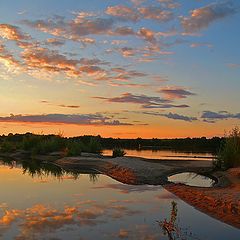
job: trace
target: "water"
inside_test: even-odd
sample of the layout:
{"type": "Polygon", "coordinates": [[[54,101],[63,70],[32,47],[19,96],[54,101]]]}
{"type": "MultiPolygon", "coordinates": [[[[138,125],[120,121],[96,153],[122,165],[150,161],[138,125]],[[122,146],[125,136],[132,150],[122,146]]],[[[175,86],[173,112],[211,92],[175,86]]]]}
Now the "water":
{"type": "MultiPolygon", "coordinates": [[[[214,156],[212,153],[207,152],[203,152],[199,153],[193,152],[177,151],[171,150],[136,150],[124,149],[125,153],[126,151],[126,156],[131,156],[147,158],[152,159],[158,159],[177,160],[213,160],[214,156]]],[[[111,156],[113,151],[108,149],[103,151],[103,155],[107,156],[111,156]]]]}
{"type": "Polygon", "coordinates": [[[190,186],[205,187],[211,187],[214,185],[215,181],[212,179],[208,177],[194,173],[190,172],[183,172],[185,173],[176,174],[169,177],[168,176],[168,181],[176,183],[182,183],[190,186]]]}
{"type": "Polygon", "coordinates": [[[220,222],[198,211],[164,189],[160,186],[135,186],[122,184],[104,175],[67,173],[59,168],[50,165],[26,164],[21,165],[13,164],[9,166],[0,165],[0,239],[18,239],[42,240],[50,239],[54,240],[65,239],[77,240],[82,239],[161,239],[166,240],[171,239],[181,239],[224,240],[228,239],[238,240],[240,236],[240,230],[220,222]],[[174,227],[169,236],[164,234],[166,223],[174,227]],[[177,232],[181,235],[177,238],[177,232]]]}

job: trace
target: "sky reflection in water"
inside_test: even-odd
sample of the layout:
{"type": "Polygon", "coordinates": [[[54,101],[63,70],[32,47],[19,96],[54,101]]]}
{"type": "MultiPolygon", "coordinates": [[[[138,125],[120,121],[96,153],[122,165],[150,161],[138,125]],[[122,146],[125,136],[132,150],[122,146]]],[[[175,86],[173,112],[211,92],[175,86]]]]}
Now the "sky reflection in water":
{"type": "MultiPolygon", "coordinates": [[[[215,157],[212,153],[208,152],[191,152],[181,151],[165,150],[161,149],[161,150],[154,149],[156,150],[148,149],[141,149],[137,150],[133,149],[125,149],[124,151],[126,152],[126,156],[136,157],[140,157],[154,159],[158,159],[177,160],[211,160],[215,157]]],[[[110,156],[112,155],[112,150],[106,149],[104,150],[103,151],[103,155],[110,156]]]]}
{"type": "Polygon", "coordinates": [[[81,239],[172,239],[182,239],[184,233],[185,239],[216,239],[220,240],[231,239],[238,239],[240,231],[207,216],[199,212],[183,202],[159,186],[134,186],[122,184],[106,176],[100,175],[74,174],[66,173],[58,168],[42,166],[34,169],[32,165],[25,164],[23,167],[17,166],[10,167],[2,165],[0,168],[0,187],[2,190],[0,196],[0,239],[7,239],[81,239]],[[161,227],[164,220],[171,221],[173,201],[176,203],[177,215],[174,223],[178,229],[185,230],[178,236],[175,231],[170,237],[161,227]]]}
{"type": "Polygon", "coordinates": [[[168,181],[176,183],[182,183],[190,186],[205,187],[211,187],[214,185],[215,181],[209,177],[201,175],[191,172],[183,172],[185,173],[181,173],[173,175],[169,177],[168,176],[168,181]]]}

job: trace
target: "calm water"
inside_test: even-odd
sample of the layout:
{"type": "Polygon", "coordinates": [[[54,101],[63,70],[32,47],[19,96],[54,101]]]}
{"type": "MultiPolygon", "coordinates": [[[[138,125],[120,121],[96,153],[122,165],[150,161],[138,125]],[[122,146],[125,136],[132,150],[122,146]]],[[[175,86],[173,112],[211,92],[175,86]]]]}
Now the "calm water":
{"type": "Polygon", "coordinates": [[[67,173],[58,168],[45,165],[40,166],[36,164],[29,165],[25,163],[23,167],[14,165],[10,166],[0,165],[0,239],[33,240],[50,239],[54,240],[65,239],[77,240],[82,239],[134,239],[138,240],[145,239],[179,239],[225,240],[240,240],[240,230],[227,225],[216,220],[196,210],[159,186],[133,186],[120,183],[106,176],[93,174],[89,175],[84,174],[80,175],[67,173]],[[163,230],[166,223],[171,224],[175,230],[170,232],[171,236],[165,235],[163,230]],[[181,237],[176,237],[178,231],[181,237]]]}
{"type": "MultiPolygon", "coordinates": [[[[211,160],[215,157],[214,156],[212,153],[204,152],[200,153],[190,152],[179,151],[167,150],[133,150],[125,149],[126,155],[127,156],[133,156],[147,158],[154,159],[158,159],[177,160],[211,160]]],[[[104,150],[103,153],[103,155],[110,156],[112,155],[112,150],[104,150]]]]}
{"type": "Polygon", "coordinates": [[[190,172],[183,172],[185,173],[181,173],[173,175],[169,177],[168,176],[168,181],[176,183],[182,183],[191,186],[208,187],[212,187],[214,184],[216,182],[212,179],[208,177],[194,173],[190,172]]]}

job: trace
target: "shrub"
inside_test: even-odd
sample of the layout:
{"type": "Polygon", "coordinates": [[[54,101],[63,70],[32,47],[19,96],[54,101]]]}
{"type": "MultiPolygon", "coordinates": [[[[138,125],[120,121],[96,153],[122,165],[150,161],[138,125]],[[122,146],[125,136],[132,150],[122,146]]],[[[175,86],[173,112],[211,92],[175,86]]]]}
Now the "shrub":
{"type": "Polygon", "coordinates": [[[22,143],[22,148],[25,150],[30,151],[33,155],[38,154],[46,154],[52,152],[58,151],[62,151],[65,147],[65,139],[59,136],[51,135],[46,136],[42,135],[37,135],[29,134],[24,137],[22,143]]]}
{"type": "Polygon", "coordinates": [[[81,155],[81,152],[100,153],[102,149],[100,142],[98,137],[87,136],[80,140],[78,139],[70,139],[64,138],[61,134],[57,135],[38,135],[30,133],[27,133],[23,135],[13,135],[11,134],[3,139],[0,139],[3,142],[0,142],[0,152],[12,152],[16,150],[24,150],[31,154],[32,156],[40,154],[48,154],[52,152],[61,152],[70,156],[76,156],[81,155]]]}
{"type": "Polygon", "coordinates": [[[232,129],[226,138],[224,142],[221,147],[216,160],[214,161],[214,165],[216,168],[225,169],[232,168],[230,167],[240,166],[240,131],[238,127],[236,127],[232,129]]]}
{"type": "Polygon", "coordinates": [[[84,152],[96,153],[100,153],[102,150],[101,144],[99,142],[96,138],[92,137],[89,142],[88,147],[89,148],[85,150],[89,150],[87,151],[84,152]]]}
{"type": "Polygon", "coordinates": [[[113,149],[112,157],[122,157],[126,155],[126,153],[123,149],[119,148],[114,148],[116,149],[113,149]]]}
{"type": "Polygon", "coordinates": [[[80,156],[82,151],[84,147],[84,144],[82,142],[78,142],[74,141],[73,142],[69,142],[67,145],[67,156],[80,156]]]}
{"type": "Polygon", "coordinates": [[[12,142],[8,141],[3,141],[0,147],[0,151],[4,153],[8,153],[13,152],[16,148],[14,144],[12,142]]]}

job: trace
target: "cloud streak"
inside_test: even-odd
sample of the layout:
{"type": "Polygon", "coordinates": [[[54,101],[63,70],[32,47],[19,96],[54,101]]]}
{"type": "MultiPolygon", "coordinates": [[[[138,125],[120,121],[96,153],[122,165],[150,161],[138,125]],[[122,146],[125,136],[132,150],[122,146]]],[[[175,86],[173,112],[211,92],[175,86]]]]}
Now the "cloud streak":
{"type": "Polygon", "coordinates": [[[114,120],[101,114],[56,114],[34,115],[15,115],[11,114],[10,116],[6,117],[0,117],[0,122],[16,122],[37,123],[59,123],[67,124],[88,125],[105,125],[112,126],[129,125],[133,125],[130,123],[125,123],[121,122],[118,120],[114,120]]]}
{"type": "Polygon", "coordinates": [[[162,93],[169,99],[180,99],[185,98],[189,96],[193,96],[196,95],[196,94],[189,91],[184,88],[180,87],[172,86],[170,87],[164,87],[159,89],[158,92],[162,93]]]}
{"type": "Polygon", "coordinates": [[[215,112],[211,111],[204,111],[201,116],[202,120],[206,122],[213,123],[219,120],[237,119],[240,119],[240,113],[235,113],[237,114],[230,113],[226,111],[215,112]]]}
{"type": "Polygon", "coordinates": [[[220,2],[216,2],[208,5],[204,7],[192,10],[189,17],[180,17],[181,24],[186,33],[198,32],[199,31],[203,29],[208,27],[211,23],[229,16],[235,14],[235,13],[240,10],[234,5],[233,1],[224,1],[220,2]]]}
{"type": "Polygon", "coordinates": [[[143,108],[185,108],[190,106],[184,104],[183,105],[179,105],[173,104],[170,100],[159,97],[149,96],[143,94],[141,95],[135,95],[131,93],[124,93],[121,95],[122,96],[109,98],[105,97],[92,97],[96,99],[101,99],[111,103],[126,103],[137,104],[141,106],[143,108]]]}
{"type": "Polygon", "coordinates": [[[198,119],[197,117],[193,117],[179,114],[170,112],[169,113],[165,113],[150,111],[132,111],[132,113],[142,114],[147,115],[161,117],[165,117],[169,119],[175,120],[179,120],[189,122],[197,121],[198,119]]]}

